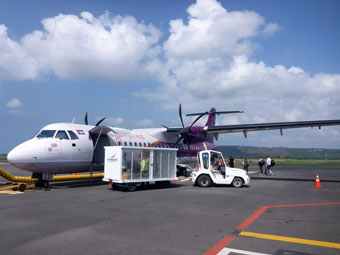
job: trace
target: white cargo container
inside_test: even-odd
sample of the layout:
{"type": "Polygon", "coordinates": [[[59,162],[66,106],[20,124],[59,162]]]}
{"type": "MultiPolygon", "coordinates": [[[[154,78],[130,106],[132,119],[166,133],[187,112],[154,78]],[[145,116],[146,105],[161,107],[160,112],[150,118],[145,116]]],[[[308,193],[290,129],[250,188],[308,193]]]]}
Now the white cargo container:
{"type": "Polygon", "coordinates": [[[103,181],[106,181],[112,184],[112,188],[114,189],[118,186],[126,186],[130,191],[134,191],[137,185],[147,185],[151,182],[154,182],[159,185],[168,185],[172,180],[177,180],[176,173],[176,161],[177,149],[167,148],[143,147],[115,146],[105,146],[104,176],[103,181]]]}

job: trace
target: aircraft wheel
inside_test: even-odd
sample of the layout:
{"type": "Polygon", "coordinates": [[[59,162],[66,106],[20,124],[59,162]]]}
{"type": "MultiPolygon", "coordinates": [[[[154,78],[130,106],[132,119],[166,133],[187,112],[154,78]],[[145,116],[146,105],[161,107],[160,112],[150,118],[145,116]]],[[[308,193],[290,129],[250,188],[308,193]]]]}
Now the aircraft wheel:
{"type": "Polygon", "coordinates": [[[42,180],[42,187],[45,188],[49,188],[49,182],[46,180],[42,180]]]}
{"type": "Polygon", "coordinates": [[[20,184],[18,188],[20,192],[24,192],[26,189],[26,185],[24,184],[20,184]]]}
{"type": "Polygon", "coordinates": [[[234,179],[232,183],[232,186],[236,188],[241,188],[243,185],[243,180],[241,178],[237,177],[235,178],[234,179]]]}
{"type": "Polygon", "coordinates": [[[136,184],[128,184],[128,190],[132,192],[136,190],[136,184]]]}
{"type": "Polygon", "coordinates": [[[207,175],[203,175],[199,176],[199,177],[197,181],[197,184],[201,187],[209,187],[211,186],[211,182],[212,182],[210,177],[207,175]]]}

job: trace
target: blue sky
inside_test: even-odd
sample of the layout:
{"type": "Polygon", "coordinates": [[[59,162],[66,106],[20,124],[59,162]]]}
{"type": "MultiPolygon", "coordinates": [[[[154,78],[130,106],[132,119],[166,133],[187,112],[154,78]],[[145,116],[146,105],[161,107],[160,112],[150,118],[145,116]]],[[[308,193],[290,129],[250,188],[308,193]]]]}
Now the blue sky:
{"type": "MultiPolygon", "coordinates": [[[[339,1],[214,1],[129,1],[0,1],[0,153],[7,153],[11,148],[33,136],[44,125],[57,122],[68,122],[76,117],[76,122],[83,123],[85,111],[89,112],[89,121],[94,124],[102,117],[109,118],[103,124],[128,128],[160,127],[161,123],[170,126],[179,126],[178,104],[182,103],[183,113],[203,111],[215,107],[219,110],[244,110],[244,114],[219,117],[218,124],[230,124],[327,119],[340,119],[340,48],[340,5],[339,1]]],[[[340,127],[328,127],[320,130],[301,129],[285,131],[282,138],[278,131],[249,133],[246,140],[242,134],[221,135],[218,144],[231,145],[303,147],[340,148],[340,127]]],[[[191,118],[184,121],[189,125],[191,118]]]]}

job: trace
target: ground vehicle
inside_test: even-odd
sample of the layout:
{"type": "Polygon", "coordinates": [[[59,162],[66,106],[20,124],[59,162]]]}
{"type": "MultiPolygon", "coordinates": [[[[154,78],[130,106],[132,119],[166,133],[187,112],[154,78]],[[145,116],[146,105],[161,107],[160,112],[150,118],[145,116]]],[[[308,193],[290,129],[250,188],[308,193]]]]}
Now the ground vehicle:
{"type": "Polygon", "coordinates": [[[250,185],[250,178],[245,170],[235,168],[231,168],[226,166],[225,161],[221,152],[209,150],[205,150],[198,153],[197,158],[198,165],[191,175],[193,183],[198,185],[201,187],[208,187],[213,184],[232,184],[233,187],[239,188],[245,185],[250,185]]]}
{"type": "Polygon", "coordinates": [[[118,186],[123,186],[127,187],[129,191],[134,191],[138,185],[147,186],[150,182],[154,182],[158,185],[164,186],[169,185],[172,181],[177,180],[176,173],[176,159],[177,149],[166,148],[146,147],[113,146],[105,146],[105,153],[104,176],[103,180],[111,183],[114,190],[118,186]]]}

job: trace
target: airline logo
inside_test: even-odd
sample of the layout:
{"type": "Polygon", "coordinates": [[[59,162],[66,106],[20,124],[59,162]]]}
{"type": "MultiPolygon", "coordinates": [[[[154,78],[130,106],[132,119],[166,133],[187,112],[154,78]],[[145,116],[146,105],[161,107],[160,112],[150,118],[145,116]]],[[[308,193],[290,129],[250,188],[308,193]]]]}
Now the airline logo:
{"type": "Polygon", "coordinates": [[[85,134],[84,130],[76,130],[79,135],[85,135],[85,134]]]}
{"type": "Polygon", "coordinates": [[[116,154],[113,154],[111,157],[107,158],[107,160],[112,162],[116,162],[120,159],[116,158],[116,154]]]}

